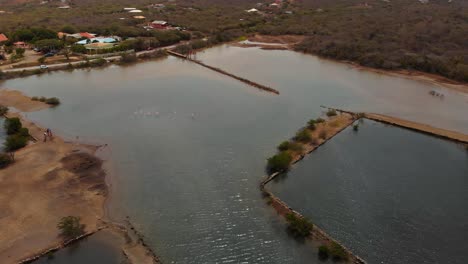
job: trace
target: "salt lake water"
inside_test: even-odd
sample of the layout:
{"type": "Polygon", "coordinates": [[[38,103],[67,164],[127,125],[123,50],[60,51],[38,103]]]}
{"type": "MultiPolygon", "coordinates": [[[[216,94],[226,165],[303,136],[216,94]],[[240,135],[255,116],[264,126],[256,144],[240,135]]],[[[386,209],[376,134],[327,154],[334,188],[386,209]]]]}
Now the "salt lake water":
{"type": "Polygon", "coordinates": [[[101,69],[60,72],[12,80],[2,83],[0,87],[20,90],[30,96],[60,97],[62,104],[58,107],[27,114],[29,118],[67,138],[110,145],[104,149],[110,174],[111,194],[109,213],[117,220],[128,215],[138,230],[145,235],[146,241],[165,263],[319,263],[315,247],[298,242],[288,236],[283,222],[261,197],[258,185],[263,176],[266,158],[274,154],[276,145],[289,137],[310,119],[318,117],[323,111],[320,105],[389,114],[463,132],[468,132],[468,95],[444,89],[444,100],[430,96],[428,91],[441,88],[430,84],[358,71],[347,66],[288,51],[268,51],[225,46],[220,46],[196,55],[203,61],[279,90],[279,96],[263,92],[192,63],[175,58],[170,58],[123,67],[113,66],[101,69]]]}

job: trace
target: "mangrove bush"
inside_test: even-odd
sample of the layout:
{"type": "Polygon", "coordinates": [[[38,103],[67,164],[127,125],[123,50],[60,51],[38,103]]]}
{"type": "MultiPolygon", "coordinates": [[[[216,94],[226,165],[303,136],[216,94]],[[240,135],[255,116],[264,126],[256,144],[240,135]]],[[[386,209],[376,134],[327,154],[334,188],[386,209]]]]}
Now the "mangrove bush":
{"type": "Polygon", "coordinates": [[[291,234],[297,238],[303,238],[308,237],[310,233],[313,229],[313,224],[309,222],[306,218],[302,218],[297,216],[293,213],[290,213],[286,215],[286,219],[288,223],[288,230],[291,234]]]}
{"type": "Polygon", "coordinates": [[[306,143],[310,141],[311,140],[311,136],[307,129],[303,129],[297,132],[295,137],[293,138],[297,141],[306,143]]]}
{"type": "Polygon", "coordinates": [[[270,172],[276,172],[285,170],[289,169],[291,161],[292,161],[292,157],[288,152],[284,151],[279,153],[268,159],[267,170],[270,172]]]}
{"type": "Polygon", "coordinates": [[[67,239],[74,238],[84,233],[84,231],[85,225],[81,224],[80,221],[81,221],[80,217],[72,216],[62,217],[57,226],[58,230],[59,228],[60,234],[61,236],[67,239]]]}
{"type": "Polygon", "coordinates": [[[25,137],[18,134],[14,134],[9,136],[8,136],[4,144],[5,150],[9,152],[17,150],[26,146],[28,141],[28,137],[25,137]]]}
{"type": "Polygon", "coordinates": [[[9,154],[5,153],[0,153],[0,169],[2,169],[6,167],[13,162],[13,160],[11,156],[9,154]]]}
{"type": "Polygon", "coordinates": [[[5,129],[7,134],[10,135],[17,134],[22,127],[22,125],[20,119],[16,117],[12,117],[14,118],[7,118],[4,123],[4,129],[5,129]]]}

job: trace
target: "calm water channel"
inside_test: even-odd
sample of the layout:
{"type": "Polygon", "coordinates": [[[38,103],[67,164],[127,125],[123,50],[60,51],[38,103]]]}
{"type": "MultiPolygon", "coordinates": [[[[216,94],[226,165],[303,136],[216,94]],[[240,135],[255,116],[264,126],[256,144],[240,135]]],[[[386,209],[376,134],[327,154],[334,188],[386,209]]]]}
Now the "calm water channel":
{"type": "Polygon", "coordinates": [[[128,215],[137,228],[145,235],[150,245],[165,263],[319,263],[314,248],[307,244],[302,244],[288,237],[284,224],[261,199],[258,184],[264,173],[265,159],[273,154],[278,143],[290,136],[309,119],[322,114],[321,104],[363,111],[374,111],[468,132],[468,99],[466,95],[444,90],[444,100],[432,97],[427,93],[436,86],[408,80],[356,71],[346,66],[287,51],[268,51],[223,46],[208,50],[197,56],[206,62],[279,89],[281,96],[264,93],[229,78],[196,65],[173,58],[125,67],[114,66],[100,70],[65,72],[14,80],[3,83],[1,87],[20,90],[31,96],[58,96],[63,104],[56,108],[28,114],[28,117],[68,138],[110,144],[105,151],[111,163],[112,202],[109,211],[116,218],[128,215]]]}
{"type": "Polygon", "coordinates": [[[334,237],[342,241],[370,263],[465,263],[468,258],[468,244],[466,238],[468,231],[468,152],[461,146],[454,143],[414,132],[366,120],[357,133],[349,128],[330,141],[299,163],[286,175],[269,185],[270,189],[293,208],[302,212],[314,222],[328,231],[334,237]]]}

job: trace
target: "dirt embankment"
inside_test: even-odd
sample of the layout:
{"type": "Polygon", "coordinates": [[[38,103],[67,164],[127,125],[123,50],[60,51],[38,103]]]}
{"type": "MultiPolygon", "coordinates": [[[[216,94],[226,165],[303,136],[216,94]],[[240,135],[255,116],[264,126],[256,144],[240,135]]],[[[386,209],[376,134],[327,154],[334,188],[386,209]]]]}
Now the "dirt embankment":
{"type": "MultiPolygon", "coordinates": [[[[298,143],[302,145],[302,151],[299,152],[289,151],[292,156],[291,164],[296,163],[307,155],[325,143],[336,135],[341,131],[345,129],[352,124],[357,119],[354,115],[347,113],[341,113],[332,117],[324,122],[316,124],[313,130],[306,128],[314,142],[312,143],[298,143]]],[[[283,217],[285,217],[289,214],[293,214],[299,218],[304,218],[301,214],[290,207],[284,202],[274,195],[266,188],[266,184],[280,174],[276,172],[265,178],[261,183],[260,188],[264,196],[277,213],[283,217]]],[[[347,263],[362,264],[366,262],[339,242],[334,239],[319,227],[315,225],[308,237],[313,240],[318,242],[323,245],[330,247],[337,244],[342,247],[347,257],[347,263]]]]}
{"type": "MultiPolygon", "coordinates": [[[[105,180],[106,174],[102,167],[103,161],[94,155],[99,147],[70,142],[66,142],[57,135],[45,142],[43,141],[45,129],[24,118],[18,113],[10,112],[7,117],[19,117],[24,127],[28,128],[31,136],[38,141],[31,141],[26,147],[14,152],[15,162],[0,172],[0,263],[4,264],[15,263],[37,256],[51,249],[58,249],[63,247],[63,240],[56,226],[62,217],[71,215],[80,217],[86,233],[90,234],[97,230],[114,226],[103,219],[104,213],[104,204],[108,190],[105,180]]],[[[26,111],[30,111],[49,107],[45,103],[33,101],[28,97],[16,91],[0,90],[0,103],[26,111]]],[[[130,239],[123,249],[129,248],[127,255],[130,260],[137,260],[141,263],[158,263],[157,259],[143,243],[130,239]]],[[[126,229],[119,233],[126,236],[126,229]]]]}
{"type": "Polygon", "coordinates": [[[372,120],[389,124],[417,131],[423,133],[429,134],[438,137],[443,138],[462,143],[468,144],[468,135],[459,132],[438,128],[428,125],[393,117],[380,114],[365,113],[365,117],[372,120]]]}
{"type": "Polygon", "coordinates": [[[13,107],[23,112],[29,112],[41,110],[51,106],[39,101],[32,101],[30,97],[26,96],[22,93],[14,90],[0,89],[0,105],[9,107],[13,107]]]}
{"type": "MultiPolygon", "coordinates": [[[[103,162],[93,155],[96,148],[88,146],[66,143],[58,136],[49,141],[42,143],[43,129],[22,118],[23,126],[29,128],[30,134],[39,140],[29,145],[15,153],[15,163],[0,172],[0,234],[0,263],[15,263],[22,259],[32,256],[48,248],[53,247],[63,242],[56,227],[60,219],[65,216],[72,215],[81,217],[82,223],[86,225],[86,231],[91,231],[98,228],[103,214],[103,207],[107,189],[105,183],[105,174],[101,166],[103,162]]],[[[10,114],[10,116],[20,116],[16,114],[10,114]]]]}

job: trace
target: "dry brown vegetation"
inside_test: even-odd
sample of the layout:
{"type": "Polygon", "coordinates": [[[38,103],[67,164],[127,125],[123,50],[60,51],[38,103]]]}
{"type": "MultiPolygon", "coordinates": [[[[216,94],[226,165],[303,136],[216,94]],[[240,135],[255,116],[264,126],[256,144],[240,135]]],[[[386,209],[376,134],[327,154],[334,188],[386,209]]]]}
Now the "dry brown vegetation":
{"type": "Polygon", "coordinates": [[[176,2],[158,1],[166,4],[166,8],[159,10],[145,7],[149,2],[142,0],[133,1],[125,0],[110,1],[77,0],[72,2],[70,10],[57,9],[58,1],[40,5],[35,1],[19,4],[4,9],[13,12],[0,15],[0,32],[8,32],[21,27],[42,26],[57,30],[68,24],[80,31],[88,31],[104,34],[116,34],[124,36],[148,36],[148,32],[141,27],[144,22],[133,19],[131,15],[121,10],[125,6],[132,6],[142,9],[148,21],[155,19],[161,19],[190,30],[194,37],[215,36],[218,42],[230,40],[257,32],[268,35],[281,35],[290,34],[307,36],[304,40],[295,46],[296,50],[335,59],[351,61],[370,67],[385,69],[403,69],[416,70],[440,75],[463,82],[468,82],[468,43],[466,39],[468,32],[468,1],[431,0],[425,5],[416,0],[393,0],[389,1],[375,0],[295,0],[277,9],[261,9],[265,14],[247,14],[244,10],[254,7],[258,1],[248,0],[225,1],[221,0],[181,0],[176,2]],[[285,11],[293,11],[287,15],[285,11]]]}

